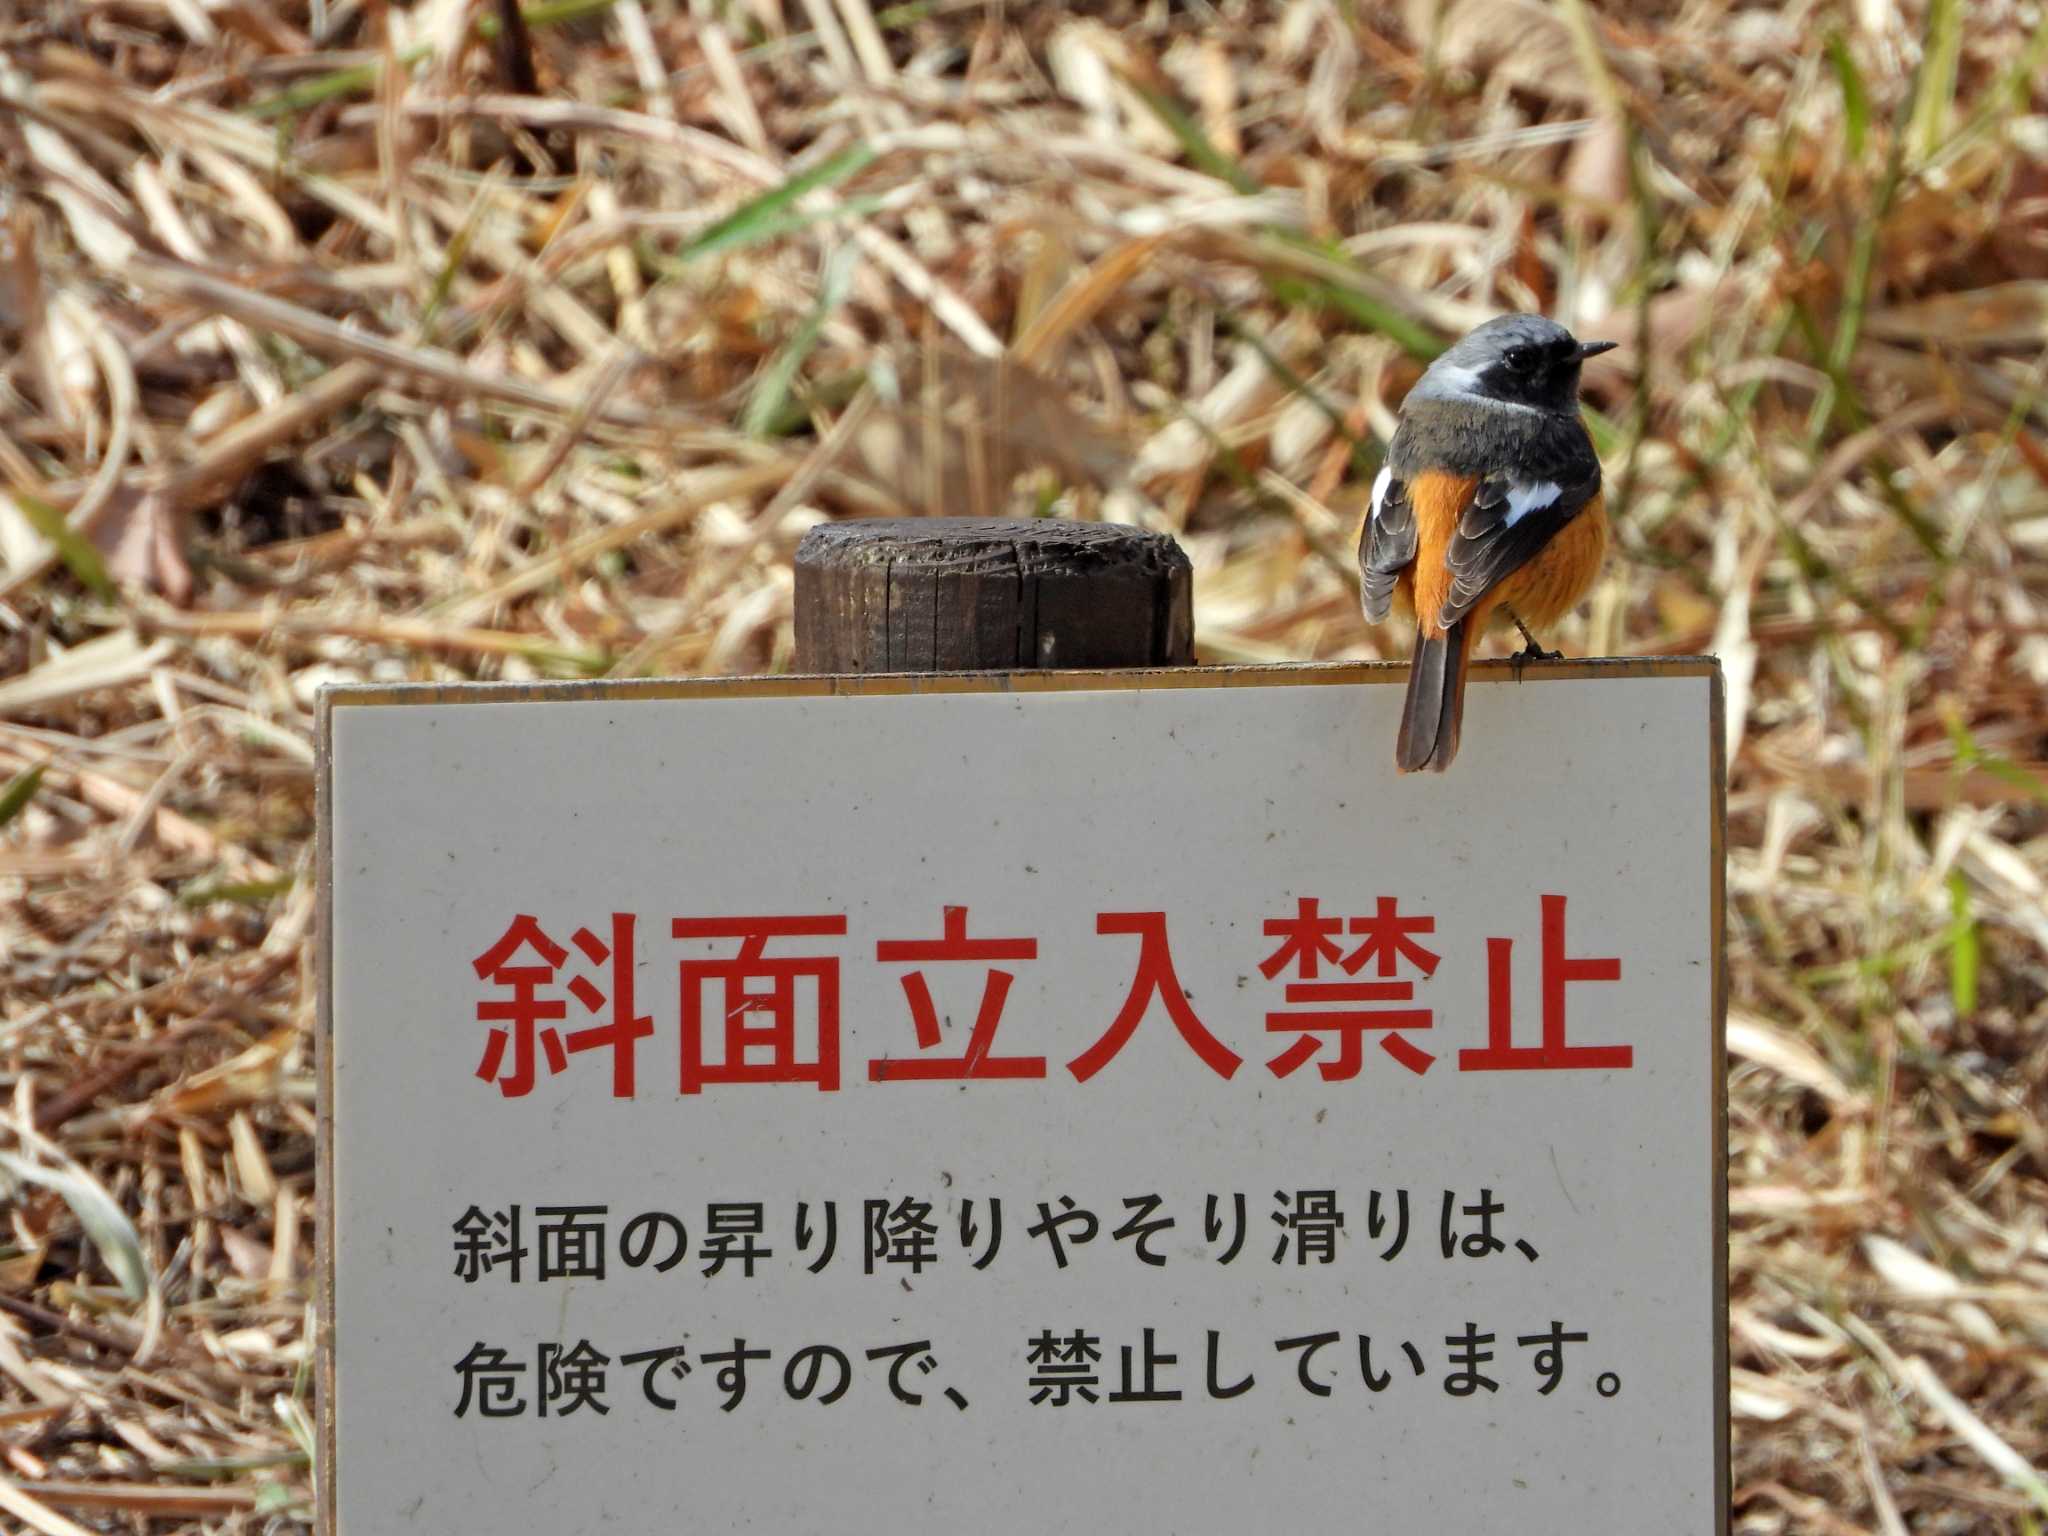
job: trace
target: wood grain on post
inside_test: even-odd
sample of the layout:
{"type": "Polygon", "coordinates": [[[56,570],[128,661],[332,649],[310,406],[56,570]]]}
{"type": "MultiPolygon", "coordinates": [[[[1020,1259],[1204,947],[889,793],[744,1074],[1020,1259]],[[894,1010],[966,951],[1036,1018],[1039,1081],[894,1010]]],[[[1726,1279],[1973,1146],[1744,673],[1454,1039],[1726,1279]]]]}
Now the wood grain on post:
{"type": "Polygon", "coordinates": [[[821,524],[805,535],[795,557],[796,670],[827,673],[1179,666],[1192,664],[1191,566],[1173,538],[1124,525],[1040,519],[910,518],[821,524]]]}

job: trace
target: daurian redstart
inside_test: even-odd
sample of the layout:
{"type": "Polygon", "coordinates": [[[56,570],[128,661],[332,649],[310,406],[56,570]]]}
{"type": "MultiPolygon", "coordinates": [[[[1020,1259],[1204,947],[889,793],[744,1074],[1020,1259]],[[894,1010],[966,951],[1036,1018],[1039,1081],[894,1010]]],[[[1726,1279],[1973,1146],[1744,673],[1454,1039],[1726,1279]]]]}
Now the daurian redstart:
{"type": "Polygon", "coordinates": [[[1538,315],[1510,314],[1485,323],[1439,356],[1406,397],[1386,461],[1375,482],[1360,545],[1364,614],[1375,624],[1387,618],[1396,590],[1413,606],[1418,630],[1395,758],[1400,772],[1446,769],[1458,748],[1468,663],[1475,639],[1491,617],[1503,611],[1521,627],[1533,654],[1542,655],[1528,627],[1549,627],[1576,605],[1597,576],[1608,538],[1599,462],[1579,413],[1580,364],[1616,343],[1579,341],[1563,327],[1538,315]]]}

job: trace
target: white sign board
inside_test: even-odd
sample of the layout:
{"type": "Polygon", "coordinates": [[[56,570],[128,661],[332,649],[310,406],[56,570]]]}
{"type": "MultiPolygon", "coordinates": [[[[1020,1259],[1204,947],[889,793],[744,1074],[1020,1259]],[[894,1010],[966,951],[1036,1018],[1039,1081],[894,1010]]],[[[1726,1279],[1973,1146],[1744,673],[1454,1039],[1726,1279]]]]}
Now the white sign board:
{"type": "Polygon", "coordinates": [[[915,1532],[1719,1532],[1725,1528],[1725,1219],[1718,999],[1720,909],[1719,681],[1712,662],[1479,669],[1459,760],[1445,776],[1395,776],[1399,668],[1312,667],[1127,674],[330,692],[324,721],[326,1300],[323,1497],[329,1530],[915,1532]]]}

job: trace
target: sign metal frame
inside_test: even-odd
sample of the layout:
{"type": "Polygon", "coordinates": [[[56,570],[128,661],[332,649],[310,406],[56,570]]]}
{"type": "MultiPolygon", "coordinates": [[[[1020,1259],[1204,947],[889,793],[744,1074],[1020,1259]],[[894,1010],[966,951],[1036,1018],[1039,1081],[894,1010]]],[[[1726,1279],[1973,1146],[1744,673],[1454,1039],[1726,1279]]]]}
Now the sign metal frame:
{"type": "MultiPolygon", "coordinates": [[[[663,701],[830,697],[893,697],[924,694],[1015,694],[1199,688],[1390,685],[1405,684],[1409,668],[1403,662],[1306,663],[1105,670],[764,676],[588,682],[345,685],[322,688],[316,708],[316,1160],[316,1529],[338,1533],[335,1376],[334,1130],[332,1073],[333,717],[338,710],[371,706],[663,701]]],[[[1709,679],[1708,727],[1711,999],[1712,1005],[1711,1091],[1714,1339],[1713,1345],[1716,1530],[1727,1530],[1731,1512],[1728,1328],[1727,1076],[1725,1037],[1728,987],[1725,942],[1726,864],[1726,765],[1725,690],[1718,658],[1687,656],[1546,662],[1484,661],[1472,665],[1473,682],[1526,684],[1607,679],[1709,679]]]]}

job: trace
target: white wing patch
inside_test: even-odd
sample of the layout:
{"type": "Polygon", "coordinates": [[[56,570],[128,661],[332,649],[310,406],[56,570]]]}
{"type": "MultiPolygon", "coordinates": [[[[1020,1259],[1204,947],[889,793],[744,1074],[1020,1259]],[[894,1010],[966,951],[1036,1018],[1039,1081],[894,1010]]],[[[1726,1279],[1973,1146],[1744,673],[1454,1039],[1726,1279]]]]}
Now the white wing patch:
{"type": "Polygon", "coordinates": [[[1392,479],[1390,466],[1383,465],[1373,483],[1371,491],[1370,516],[1376,520],[1381,513],[1384,498],[1392,479]]]}
{"type": "Polygon", "coordinates": [[[1507,495],[1508,511],[1502,526],[1511,528],[1528,515],[1548,507],[1557,502],[1562,490],[1556,482],[1546,482],[1520,483],[1511,485],[1507,495]]]}

